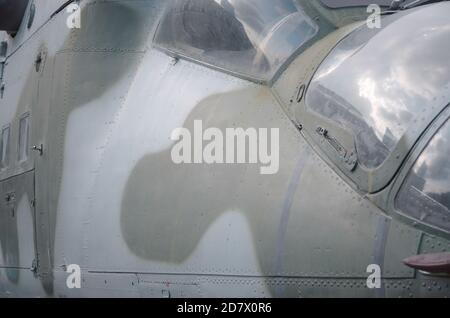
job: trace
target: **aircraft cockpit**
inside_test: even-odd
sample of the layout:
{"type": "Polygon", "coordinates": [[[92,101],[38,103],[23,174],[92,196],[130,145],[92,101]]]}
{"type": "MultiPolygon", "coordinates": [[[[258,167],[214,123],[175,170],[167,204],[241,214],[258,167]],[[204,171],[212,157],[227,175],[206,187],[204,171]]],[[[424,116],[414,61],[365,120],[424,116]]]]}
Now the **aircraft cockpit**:
{"type": "MultiPolygon", "coordinates": [[[[288,0],[273,2],[269,0],[175,0],[169,4],[160,21],[154,40],[155,46],[172,56],[187,59],[244,78],[270,85],[291,118],[301,129],[305,137],[316,150],[334,166],[340,175],[362,193],[375,194],[390,186],[395,199],[389,200],[392,209],[418,220],[418,211],[404,206],[439,206],[427,216],[430,225],[443,223],[435,220],[450,213],[448,194],[434,192],[444,180],[436,181],[421,162],[431,162],[425,167],[436,166],[433,170],[449,179],[448,166],[440,161],[432,164],[432,148],[446,140],[445,147],[449,146],[448,125],[440,129],[446,119],[445,110],[450,100],[450,67],[447,54],[450,50],[449,33],[446,16],[437,6],[428,8],[429,14],[417,19],[414,9],[383,16],[381,28],[368,28],[364,20],[350,24],[333,33],[332,14],[339,14],[343,17],[357,11],[343,11],[342,7],[358,5],[351,1],[333,2],[321,1],[330,11],[317,10],[323,15],[314,18],[312,7],[318,8],[317,3],[288,0]],[[426,131],[432,131],[421,147],[417,144],[426,131]],[[325,38],[316,48],[317,38],[325,38]],[[416,195],[403,195],[416,190],[416,195]],[[422,188],[416,183],[423,179],[422,188]],[[413,157],[415,146],[419,149],[413,157]],[[311,69],[316,62],[320,66],[311,69]],[[428,80],[422,80],[425,73],[428,80]]],[[[450,222],[446,219],[444,228],[450,229],[450,222]]],[[[390,5],[381,0],[379,5],[390,5]]],[[[448,188],[448,182],[442,188],[448,188]]]]}
{"type": "Polygon", "coordinates": [[[244,77],[263,82],[269,81],[292,55],[296,51],[315,36],[319,29],[317,24],[307,15],[295,0],[284,0],[274,2],[270,0],[175,0],[169,4],[157,30],[154,43],[158,47],[175,55],[208,65],[244,77]]]}
{"type": "Polygon", "coordinates": [[[364,21],[337,35],[338,40],[330,38],[323,46],[312,48],[292,63],[276,82],[273,88],[295,123],[303,128],[304,135],[357,189],[366,193],[378,193],[390,183],[418,139],[449,103],[450,89],[450,69],[446,52],[450,51],[449,30],[445,27],[447,19],[444,13],[438,12],[440,7],[429,7],[430,14],[418,20],[413,9],[383,17],[381,28],[369,29],[364,21]],[[322,61],[317,69],[308,68],[311,58],[316,57],[322,61]],[[440,30],[431,36],[429,30],[440,30]],[[439,68],[439,72],[429,71],[439,68]],[[425,73],[427,80],[422,80],[425,73]]]}
{"type": "MultiPolygon", "coordinates": [[[[288,112],[312,146],[325,158],[348,183],[390,213],[398,214],[413,226],[420,224],[429,230],[439,233],[450,232],[450,196],[448,192],[450,176],[448,157],[450,150],[450,66],[447,53],[450,49],[450,31],[446,12],[442,12],[438,6],[431,6],[421,11],[422,15],[419,19],[415,9],[384,17],[381,28],[370,29],[364,22],[346,33],[324,56],[318,68],[313,70],[305,70],[307,65],[306,58],[301,56],[289,66],[287,70],[274,85],[274,90],[286,106],[288,112]]],[[[305,55],[308,59],[315,54],[320,55],[323,47],[314,48],[305,55]]]]}

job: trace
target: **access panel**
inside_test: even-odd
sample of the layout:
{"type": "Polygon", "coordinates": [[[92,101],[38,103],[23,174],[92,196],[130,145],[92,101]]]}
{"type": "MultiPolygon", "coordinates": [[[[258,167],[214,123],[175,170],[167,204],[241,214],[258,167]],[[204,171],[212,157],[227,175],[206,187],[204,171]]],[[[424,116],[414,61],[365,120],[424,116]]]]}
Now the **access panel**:
{"type": "Polygon", "coordinates": [[[5,268],[8,279],[12,282],[18,282],[19,278],[20,269],[32,270],[37,267],[36,250],[35,212],[34,205],[35,200],[34,181],[34,170],[33,170],[0,182],[0,268],[5,268]]]}

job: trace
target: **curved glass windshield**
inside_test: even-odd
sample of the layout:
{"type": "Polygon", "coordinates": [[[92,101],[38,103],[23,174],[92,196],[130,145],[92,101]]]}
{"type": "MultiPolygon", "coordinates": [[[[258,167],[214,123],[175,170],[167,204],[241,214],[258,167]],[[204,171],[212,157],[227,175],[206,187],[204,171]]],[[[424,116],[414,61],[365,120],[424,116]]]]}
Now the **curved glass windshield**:
{"type": "Polygon", "coordinates": [[[155,45],[189,58],[212,65],[225,70],[261,80],[270,80],[286,60],[299,48],[319,31],[317,25],[309,18],[305,14],[294,0],[171,0],[159,26],[155,39],[155,45]]]}
{"type": "Polygon", "coordinates": [[[449,159],[450,151],[450,119],[433,138],[425,150],[419,157],[409,174],[397,197],[396,204],[397,209],[421,221],[438,227],[450,231],[450,163],[449,159]]]}
{"type": "MultiPolygon", "coordinates": [[[[311,82],[307,93],[306,102],[308,108],[351,132],[354,137],[359,163],[369,169],[377,168],[386,160],[410,126],[421,121],[424,115],[433,111],[432,106],[438,103],[443,91],[450,85],[450,67],[448,51],[450,53],[450,26],[448,16],[449,4],[441,3],[398,17],[399,13],[381,20],[383,29],[369,29],[365,24],[338,44],[322,64],[311,82]]],[[[438,107],[444,107],[447,101],[438,107]]]]}

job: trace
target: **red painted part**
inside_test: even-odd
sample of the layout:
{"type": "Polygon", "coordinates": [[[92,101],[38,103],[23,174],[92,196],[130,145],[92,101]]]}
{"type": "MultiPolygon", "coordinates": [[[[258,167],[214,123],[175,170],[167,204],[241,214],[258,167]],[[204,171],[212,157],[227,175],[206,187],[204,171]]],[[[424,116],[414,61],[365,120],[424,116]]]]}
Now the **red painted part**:
{"type": "Polygon", "coordinates": [[[443,273],[450,274],[450,253],[437,253],[435,254],[425,254],[413,256],[408,258],[403,261],[405,265],[415,269],[431,273],[443,273]]]}

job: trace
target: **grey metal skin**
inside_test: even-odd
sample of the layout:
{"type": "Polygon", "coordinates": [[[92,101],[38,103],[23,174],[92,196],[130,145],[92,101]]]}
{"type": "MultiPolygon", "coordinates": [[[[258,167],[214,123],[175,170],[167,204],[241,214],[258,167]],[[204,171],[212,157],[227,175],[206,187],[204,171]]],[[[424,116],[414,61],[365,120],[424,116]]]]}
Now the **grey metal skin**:
{"type": "MultiPolygon", "coordinates": [[[[59,9],[65,0],[35,0],[36,15],[29,29],[23,23],[14,39],[4,34],[8,47],[3,78],[4,90],[0,103],[0,128],[10,128],[8,165],[0,170],[0,199],[9,198],[0,204],[0,295],[4,297],[434,297],[450,296],[449,277],[426,275],[404,266],[401,260],[419,253],[450,251],[449,233],[414,220],[395,210],[394,200],[410,168],[437,130],[447,113],[427,114],[427,122],[403,144],[403,159],[381,177],[385,184],[373,191],[352,176],[314,135],[315,123],[320,117],[306,114],[305,94],[318,69],[338,44],[364,24],[365,8],[329,9],[317,1],[298,1],[303,9],[320,27],[313,39],[292,54],[271,80],[258,81],[240,77],[232,72],[183,57],[179,59],[154,46],[153,39],[167,0],[121,1],[80,1],[82,29],[66,28],[67,12],[59,9]],[[205,127],[280,128],[280,169],[276,175],[260,175],[258,165],[173,164],[170,154],[173,143],[169,135],[178,127],[192,128],[195,120],[202,120],[205,127]],[[28,157],[19,163],[19,125],[25,114],[30,120],[28,157]],[[82,269],[82,289],[69,289],[66,284],[69,264],[79,264],[82,269]],[[382,269],[382,287],[370,290],[366,284],[369,264],[379,264],[382,269]]],[[[390,16],[394,21],[449,12],[450,4],[444,2],[390,16]]],[[[445,91],[442,111],[450,100],[445,91]]],[[[403,37],[405,33],[392,33],[392,37],[403,37]]]]}

